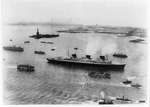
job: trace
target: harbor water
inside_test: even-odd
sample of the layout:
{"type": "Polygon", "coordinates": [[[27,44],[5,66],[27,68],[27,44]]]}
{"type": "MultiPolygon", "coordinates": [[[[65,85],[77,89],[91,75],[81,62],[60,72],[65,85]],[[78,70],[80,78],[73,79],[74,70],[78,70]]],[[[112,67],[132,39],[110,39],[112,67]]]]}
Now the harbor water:
{"type": "MultiPolygon", "coordinates": [[[[134,103],[139,100],[145,100],[147,104],[147,44],[135,43],[128,42],[131,40],[137,38],[132,36],[128,37],[118,37],[113,34],[108,34],[89,32],[91,33],[59,33],[59,37],[53,38],[43,38],[39,39],[29,38],[29,36],[36,34],[36,28],[38,28],[41,34],[50,34],[52,33],[57,34],[57,30],[68,27],[70,26],[2,26],[2,46],[11,46],[16,45],[24,48],[24,52],[17,52],[2,50],[3,56],[3,74],[4,80],[3,84],[4,88],[4,104],[79,104],[88,103],[99,104],[95,101],[97,101],[102,97],[101,92],[105,92],[105,97],[122,97],[123,95],[127,98],[131,99],[133,104],[134,103]],[[69,51],[69,55],[76,53],[78,57],[85,57],[86,54],[90,54],[92,58],[99,58],[99,56],[107,54],[109,60],[112,60],[113,62],[126,63],[124,70],[107,70],[111,75],[111,79],[97,78],[93,78],[87,75],[90,71],[103,71],[103,69],[88,68],[84,68],[76,66],[60,65],[47,63],[47,58],[62,56],[68,56],[68,49],[69,51]],[[17,69],[17,64],[29,64],[35,66],[35,72],[27,73],[29,72],[19,72],[17,69]],[[134,84],[138,83],[142,85],[142,88],[137,88],[126,85],[121,82],[127,78],[132,78],[132,83],[134,84]],[[128,58],[118,58],[111,56],[115,53],[121,53],[127,54],[128,58]],[[44,51],[46,55],[39,55],[34,53],[34,51],[44,51]],[[41,43],[41,41],[52,42],[54,43],[52,44],[41,43]],[[78,50],[73,49],[76,46],[78,46],[78,50]],[[30,43],[24,43],[24,41],[30,41],[30,43]],[[55,51],[50,50],[55,47],[55,51]],[[12,39],[12,41],[9,40],[12,39]]],[[[119,101],[114,101],[114,103],[119,104],[127,104],[119,101]]]]}

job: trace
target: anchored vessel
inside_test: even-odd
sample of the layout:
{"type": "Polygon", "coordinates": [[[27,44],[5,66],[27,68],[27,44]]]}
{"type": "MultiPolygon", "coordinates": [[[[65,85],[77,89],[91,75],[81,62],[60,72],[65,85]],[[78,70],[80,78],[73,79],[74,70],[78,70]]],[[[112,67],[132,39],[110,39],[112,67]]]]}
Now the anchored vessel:
{"type": "Polygon", "coordinates": [[[42,54],[42,55],[46,53],[42,51],[35,51],[35,54],[42,54]]]}
{"type": "Polygon", "coordinates": [[[133,87],[141,88],[143,86],[141,85],[137,83],[138,84],[131,84],[132,88],[133,87]]]}
{"type": "Polygon", "coordinates": [[[29,37],[37,39],[43,38],[47,38],[58,37],[60,35],[56,34],[41,34],[39,33],[39,29],[37,29],[37,31],[36,35],[29,36],[29,37]]]}
{"type": "Polygon", "coordinates": [[[122,98],[121,97],[117,97],[116,100],[126,101],[129,102],[127,101],[131,102],[133,101],[129,99],[124,97],[124,94],[122,98]]]}
{"type": "Polygon", "coordinates": [[[106,72],[100,73],[102,72],[92,72],[88,74],[90,77],[101,78],[110,78],[110,75],[112,75],[106,72]]]}
{"type": "Polygon", "coordinates": [[[33,66],[26,64],[27,65],[23,64],[19,64],[21,65],[17,65],[17,69],[20,71],[30,71],[28,72],[33,71],[34,71],[34,66],[33,66]]]}
{"type": "Polygon", "coordinates": [[[112,55],[115,57],[126,58],[127,58],[127,55],[120,53],[122,54],[117,53],[119,54],[116,53],[112,55]]]}
{"type": "Polygon", "coordinates": [[[13,51],[17,51],[21,52],[25,50],[24,49],[20,47],[16,47],[15,45],[11,46],[7,46],[3,47],[3,49],[13,51]]]}
{"type": "Polygon", "coordinates": [[[102,68],[111,69],[124,69],[124,68],[126,64],[120,63],[115,63],[106,59],[105,60],[105,56],[100,56],[100,59],[91,59],[90,55],[86,55],[86,57],[78,58],[77,58],[76,54],[72,54],[72,57],[66,57],[62,58],[64,57],[51,58],[47,58],[49,64],[50,63],[57,63],[71,65],[76,65],[90,67],[102,68]]]}

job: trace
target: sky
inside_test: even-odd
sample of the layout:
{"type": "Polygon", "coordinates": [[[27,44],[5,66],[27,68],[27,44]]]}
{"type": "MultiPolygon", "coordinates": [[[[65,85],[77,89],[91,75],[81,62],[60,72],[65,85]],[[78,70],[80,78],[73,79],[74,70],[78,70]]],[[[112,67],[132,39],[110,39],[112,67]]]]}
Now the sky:
{"type": "Polygon", "coordinates": [[[2,23],[7,23],[28,22],[54,22],[72,24],[77,24],[94,25],[98,24],[99,25],[103,25],[124,26],[143,27],[147,27],[148,19],[148,1],[150,0],[2,0],[2,23]]]}

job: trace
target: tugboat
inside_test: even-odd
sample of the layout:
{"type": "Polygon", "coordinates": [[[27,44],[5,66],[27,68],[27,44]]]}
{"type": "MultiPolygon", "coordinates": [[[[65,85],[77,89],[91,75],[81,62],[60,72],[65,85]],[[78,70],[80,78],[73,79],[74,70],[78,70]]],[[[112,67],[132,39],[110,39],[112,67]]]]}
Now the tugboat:
{"type": "Polygon", "coordinates": [[[72,57],[63,57],[51,58],[47,58],[49,64],[50,63],[64,64],[71,65],[76,65],[88,67],[100,68],[113,69],[124,69],[124,68],[126,64],[122,63],[115,63],[111,61],[105,59],[105,56],[100,56],[100,59],[93,59],[89,56],[91,55],[86,55],[86,57],[77,58],[77,55],[76,54],[72,54],[72,57]]]}
{"type": "Polygon", "coordinates": [[[26,71],[30,72],[34,71],[34,66],[29,65],[27,64],[28,65],[21,64],[19,65],[17,65],[17,69],[20,71],[26,71]]]}
{"type": "Polygon", "coordinates": [[[101,95],[102,97],[99,101],[99,105],[104,104],[113,104],[113,100],[109,99],[107,99],[105,98],[105,94],[102,90],[101,95]]]}
{"type": "Polygon", "coordinates": [[[112,55],[115,57],[123,58],[127,58],[127,55],[120,53],[122,54],[117,53],[119,54],[116,53],[112,55]]]}
{"type": "Polygon", "coordinates": [[[133,101],[127,98],[124,98],[124,94],[122,98],[118,97],[115,99],[118,100],[129,102],[131,102],[133,101]]]}
{"type": "Polygon", "coordinates": [[[37,39],[43,38],[47,38],[58,37],[60,35],[56,34],[41,34],[39,33],[39,29],[37,29],[37,31],[36,35],[29,36],[29,37],[37,39]]]}
{"type": "Polygon", "coordinates": [[[127,79],[121,83],[128,84],[132,83],[132,81],[127,79]]]}
{"type": "Polygon", "coordinates": [[[20,47],[16,47],[15,45],[11,46],[7,46],[3,47],[3,49],[12,51],[16,51],[20,52],[24,51],[24,49],[20,47]]]}
{"type": "Polygon", "coordinates": [[[132,87],[141,88],[143,86],[141,85],[137,83],[138,84],[131,84],[132,87]]]}
{"type": "Polygon", "coordinates": [[[44,55],[46,53],[42,51],[35,51],[35,54],[39,54],[44,55]]]}
{"type": "Polygon", "coordinates": [[[113,104],[113,100],[110,100],[102,99],[100,100],[99,101],[99,105],[104,104],[113,104]]]}
{"type": "Polygon", "coordinates": [[[110,75],[112,75],[106,72],[92,72],[88,74],[90,77],[101,78],[110,78],[110,75]]]}

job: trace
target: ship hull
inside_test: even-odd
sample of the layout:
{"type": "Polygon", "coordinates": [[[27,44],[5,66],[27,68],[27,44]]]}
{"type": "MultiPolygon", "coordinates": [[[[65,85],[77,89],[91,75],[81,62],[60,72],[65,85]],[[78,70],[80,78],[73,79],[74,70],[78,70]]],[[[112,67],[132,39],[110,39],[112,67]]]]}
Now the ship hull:
{"type": "Polygon", "coordinates": [[[126,64],[105,64],[97,63],[87,62],[73,61],[60,60],[50,59],[47,58],[49,64],[50,63],[62,64],[69,65],[75,65],[79,66],[92,67],[100,68],[111,69],[124,69],[125,65],[126,64]]]}

